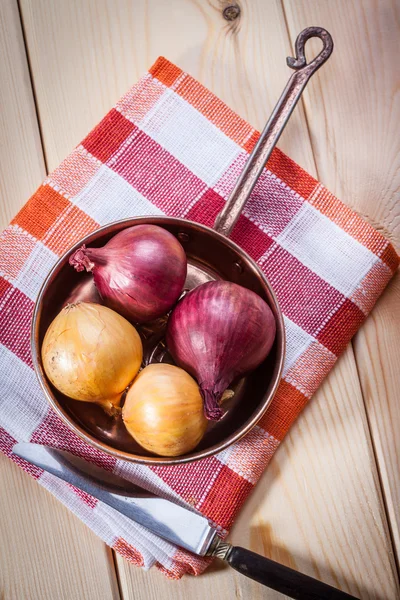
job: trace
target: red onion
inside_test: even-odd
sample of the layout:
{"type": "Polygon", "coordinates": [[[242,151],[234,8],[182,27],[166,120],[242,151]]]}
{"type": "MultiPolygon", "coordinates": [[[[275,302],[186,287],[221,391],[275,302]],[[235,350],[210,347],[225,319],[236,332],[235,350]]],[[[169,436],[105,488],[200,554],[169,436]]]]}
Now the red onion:
{"type": "Polygon", "coordinates": [[[91,276],[87,275],[76,285],[74,287],[67,298],[63,304],[64,307],[68,304],[75,304],[79,302],[88,302],[93,303],[102,304],[102,300],[98,291],[91,276]]]}
{"type": "Polygon", "coordinates": [[[274,316],[266,302],[255,293],[239,285],[225,281],[215,281],[203,284],[188,293],[179,303],[170,317],[167,330],[167,345],[176,363],[197,379],[203,398],[206,417],[211,420],[218,420],[224,415],[218,403],[223,393],[233,380],[254,369],[266,358],[272,346],[275,337],[276,327],[274,316]]]}
{"type": "Polygon", "coordinates": [[[143,224],[128,228],[118,233],[103,248],[88,248],[84,245],[70,256],[69,262],[78,271],[86,270],[93,273],[94,281],[99,292],[106,305],[134,322],[146,322],[157,318],[168,312],[179,297],[185,281],[187,269],[186,255],[178,240],[169,232],[161,227],[143,224]]]}

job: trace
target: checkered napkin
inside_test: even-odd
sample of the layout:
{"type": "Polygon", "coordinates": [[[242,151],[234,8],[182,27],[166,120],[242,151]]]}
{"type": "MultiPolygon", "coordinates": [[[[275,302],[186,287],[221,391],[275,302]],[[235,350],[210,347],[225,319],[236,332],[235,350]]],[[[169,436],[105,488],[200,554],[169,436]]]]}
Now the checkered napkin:
{"type": "Polygon", "coordinates": [[[280,151],[275,149],[231,237],[256,260],[275,290],[284,315],[287,338],[287,353],[283,379],[269,411],[244,439],[217,455],[191,464],[174,467],[129,465],[92,448],[67,429],[47,404],[33,372],[30,350],[30,322],[37,291],[51,267],[71,245],[99,226],[128,216],[161,214],[182,217],[210,225],[223,206],[259,134],[203,86],[162,57],[118,103],[40,187],[0,237],[0,449],[64,503],[108,544],[130,561],[147,569],[154,564],[170,577],[178,578],[185,573],[199,574],[208,564],[208,559],[200,559],[167,543],[98,501],[11,454],[15,441],[32,441],[72,451],[156,492],[160,495],[198,510],[217,526],[222,536],[226,535],[242,505],[290,427],[366,317],[398,266],[398,257],[389,242],[280,151]]]}

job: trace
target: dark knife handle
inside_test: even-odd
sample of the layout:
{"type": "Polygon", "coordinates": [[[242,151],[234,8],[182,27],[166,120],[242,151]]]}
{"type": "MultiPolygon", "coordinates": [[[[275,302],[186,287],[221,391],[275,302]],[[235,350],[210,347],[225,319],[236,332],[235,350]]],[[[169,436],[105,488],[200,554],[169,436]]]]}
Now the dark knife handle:
{"type": "Polygon", "coordinates": [[[248,577],[268,587],[297,600],[357,600],[355,597],[304,574],[298,572],[294,570],[244,548],[233,546],[227,554],[225,559],[235,570],[248,577]]]}

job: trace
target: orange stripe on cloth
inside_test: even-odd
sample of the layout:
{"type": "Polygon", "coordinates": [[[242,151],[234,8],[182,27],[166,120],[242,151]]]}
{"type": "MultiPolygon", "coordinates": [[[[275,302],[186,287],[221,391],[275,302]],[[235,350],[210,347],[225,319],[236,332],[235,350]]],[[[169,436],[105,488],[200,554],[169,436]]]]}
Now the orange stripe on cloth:
{"type": "MultiPolygon", "coordinates": [[[[183,98],[232,140],[250,153],[261,134],[239,116],[222,101],[191,76],[185,73],[181,80],[177,80],[182,74],[181,70],[164,58],[159,58],[149,72],[156,78],[167,86],[173,88],[175,92],[183,98]]],[[[275,150],[270,159],[267,166],[273,173],[304,198],[308,198],[318,182],[293,161],[279,150],[275,150]]]]}
{"type": "Polygon", "coordinates": [[[303,199],[308,199],[318,184],[318,181],[314,178],[290,158],[282,152],[279,148],[275,148],[267,164],[267,168],[287,185],[300,195],[303,199]]]}
{"type": "Polygon", "coordinates": [[[59,255],[63,253],[81,238],[98,228],[99,224],[69,200],[60,194],[48,185],[42,185],[17,215],[12,222],[45,244],[50,250],[59,255]]]}
{"type": "Polygon", "coordinates": [[[387,245],[383,251],[380,256],[381,260],[390,268],[393,273],[397,270],[400,262],[400,256],[396,252],[393,246],[388,242],[387,245]]]}
{"type": "MultiPolygon", "coordinates": [[[[318,181],[314,178],[294,161],[277,148],[275,148],[270,157],[266,167],[287,185],[300,195],[303,199],[308,199],[318,184],[318,181]]],[[[260,136],[259,132],[255,131],[244,147],[249,154],[256,144],[260,136]]]]}
{"type": "Polygon", "coordinates": [[[190,552],[178,548],[173,558],[173,565],[167,569],[158,563],[157,568],[167,576],[172,579],[178,579],[186,574],[195,575],[200,575],[211,563],[214,559],[211,557],[200,557],[190,552]]]}
{"type": "Polygon", "coordinates": [[[313,206],[346,232],[376,255],[390,267],[394,273],[399,263],[399,258],[394,249],[385,238],[380,235],[374,228],[361,217],[337,198],[320,183],[308,201],[313,206]]]}
{"type": "Polygon", "coordinates": [[[183,71],[178,67],[163,57],[159,57],[152,67],[149,70],[150,74],[166,85],[167,87],[171,87],[183,71]]]}
{"type": "Polygon", "coordinates": [[[48,185],[42,185],[19,212],[13,220],[11,224],[16,224],[39,240],[42,240],[49,230],[54,224],[62,212],[70,205],[70,201],[48,185]]]}
{"type": "Polygon", "coordinates": [[[244,149],[250,154],[260,137],[260,132],[254,129],[252,132],[251,136],[247,139],[243,146],[244,149]]]}
{"type": "Polygon", "coordinates": [[[149,69],[149,73],[158,80],[168,87],[173,88],[175,92],[183,98],[224,133],[239,145],[243,146],[249,138],[254,130],[245,120],[241,118],[223,102],[191,76],[180,69],[163,57],[160,57],[153,66],[149,69]],[[179,79],[183,73],[182,81],[179,79]]]}
{"type": "Polygon", "coordinates": [[[121,537],[113,544],[112,548],[128,561],[133,564],[140,567],[144,566],[144,561],[142,556],[139,551],[138,551],[121,537]]]}
{"type": "Polygon", "coordinates": [[[290,427],[307,403],[309,399],[301,392],[289,383],[282,379],[280,383],[277,391],[268,410],[258,424],[262,428],[278,440],[282,441],[290,427]]]}
{"type": "Polygon", "coordinates": [[[169,568],[164,567],[161,563],[157,562],[155,565],[157,569],[158,570],[169,579],[174,580],[179,580],[187,571],[183,569],[181,565],[176,565],[174,564],[169,568]]]}
{"type": "Polygon", "coordinates": [[[239,145],[243,147],[246,142],[249,138],[254,130],[245,120],[240,118],[237,114],[218,98],[206,89],[197,81],[189,75],[185,74],[184,78],[179,82],[174,91],[183,98],[218,128],[227,136],[239,145]]]}
{"type": "Polygon", "coordinates": [[[58,255],[62,254],[70,248],[82,238],[99,227],[99,224],[83,211],[72,203],[59,217],[55,225],[42,240],[49,249],[58,255]]]}
{"type": "Polygon", "coordinates": [[[200,575],[207,567],[211,563],[213,559],[196,557],[194,554],[184,553],[178,550],[173,560],[172,565],[167,568],[158,562],[155,565],[158,570],[169,579],[174,580],[179,580],[185,575],[200,575]],[[177,556],[179,559],[179,563],[176,559],[177,556]],[[194,564],[198,562],[198,565],[194,564]]]}

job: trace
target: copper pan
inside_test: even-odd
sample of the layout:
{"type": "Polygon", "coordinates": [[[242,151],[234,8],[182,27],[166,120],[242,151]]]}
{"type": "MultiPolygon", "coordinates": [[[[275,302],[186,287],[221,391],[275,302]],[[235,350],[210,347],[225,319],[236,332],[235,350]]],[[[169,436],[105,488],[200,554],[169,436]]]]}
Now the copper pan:
{"type": "MultiPolygon", "coordinates": [[[[183,219],[158,216],[134,218],[112,223],[101,228],[82,239],[59,260],[47,277],[40,291],[34,311],[32,327],[32,352],[35,370],[42,388],[52,407],[68,427],[90,444],[118,458],[139,463],[172,465],[200,459],[217,453],[240,439],[254,427],[271,404],[281,378],[285,353],[285,334],[283,318],[276,296],[268,281],[254,260],[228,237],[239,217],[245,204],[310,77],[329,57],[334,47],[330,34],[322,28],[311,27],[301,32],[296,41],[296,58],[287,58],[287,65],[295,70],[286,87],[225,206],[216,219],[214,229],[183,219]],[[212,423],[198,447],[189,454],[173,458],[165,458],[152,455],[139,446],[126,431],[121,419],[108,417],[98,406],[69,399],[58,392],[49,382],[43,370],[40,350],[47,327],[63,305],[70,292],[82,277],[69,266],[68,259],[71,253],[84,243],[88,246],[102,246],[114,235],[123,229],[141,223],[151,223],[165,228],[178,238],[186,251],[188,262],[187,290],[206,281],[220,279],[229,280],[255,291],[269,303],[278,325],[276,339],[270,355],[256,370],[234,384],[235,396],[225,403],[226,414],[220,422],[212,423]],[[323,49],[309,64],[305,61],[305,42],[312,37],[319,37],[323,43],[323,49]]],[[[143,329],[142,334],[145,341],[145,354],[148,361],[169,361],[170,357],[163,346],[162,337],[165,319],[143,329]]]]}

